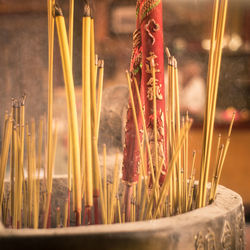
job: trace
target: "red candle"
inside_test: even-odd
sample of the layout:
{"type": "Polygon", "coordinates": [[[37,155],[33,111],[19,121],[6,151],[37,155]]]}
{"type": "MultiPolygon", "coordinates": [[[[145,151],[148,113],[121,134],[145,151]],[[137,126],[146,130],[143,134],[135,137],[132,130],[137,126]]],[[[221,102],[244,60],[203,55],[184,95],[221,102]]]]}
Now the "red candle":
{"type": "MultiPolygon", "coordinates": [[[[161,0],[137,0],[136,11],[137,18],[136,25],[136,29],[133,35],[133,50],[130,67],[131,79],[136,78],[139,86],[141,102],[143,106],[150,146],[154,164],[155,166],[154,141],[155,143],[154,132],[153,92],[153,81],[150,61],[154,59],[156,71],[156,87],[157,131],[158,153],[159,163],[164,158],[167,163],[165,116],[165,104],[164,69],[163,33],[162,20],[162,4],[161,0]]],[[[129,184],[137,182],[138,178],[138,168],[140,161],[139,146],[137,141],[132,112],[131,103],[129,102],[125,132],[125,140],[123,166],[123,180],[129,184]]],[[[141,140],[143,134],[142,119],[138,103],[134,82],[132,82],[132,88],[141,140]]],[[[160,183],[163,181],[166,169],[166,164],[163,164],[162,175],[160,179],[160,183]]]]}

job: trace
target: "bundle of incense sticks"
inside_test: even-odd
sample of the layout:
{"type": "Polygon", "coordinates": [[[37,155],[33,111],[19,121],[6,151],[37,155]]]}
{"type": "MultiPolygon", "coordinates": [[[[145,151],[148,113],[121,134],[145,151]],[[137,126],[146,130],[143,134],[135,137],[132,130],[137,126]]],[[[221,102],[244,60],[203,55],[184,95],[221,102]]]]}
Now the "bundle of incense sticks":
{"type": "Polygon", "coordinates": [[[115,158],[113,176],[112,180],[107,180],[106,145],[103,146],[103,169],[101,175],[98,148],[98,142],[104,68],[104,62],[95,55],[94,36],[94,21],[88,4],[83,5],[84,13],[82,20],[82,109],[81,129],[78,128],[72,67],[73,63],[73,23],[74,1],[70,0],[69,23],[68,37],[62,11],[54,0],[48,0],[48,35],[49,43],[48,66],[48,104],[47,135],[45,131],[45,119],[41,117],[37,130],[35,120],[25,123],[25,95],[19,99],[12,99],[12,111],[5,114],[1,149],[0,166],[0,219],[6,227],[19,228],[47,228],[51,227],[51,211],[56,210],[56,227],[70,227],[70,211],[75,211],[75,225],[107,224],[153,219],[180,214],[213,202],[229,145],[234,118],[232,119],[225,145],[221,143],[221,135],[218,140],[209,199],[207,199],[207,186],[211,155],[211,149],[222,47],[222,40],[224,32],[227,6],[227,0],[214,0],[210,52],[207,85],[207,102],[204,120],[202,158],[198,188],[195,190],[196,150],[192,156],[192,166],[188,165],[189,132],[192,122],[187,112],[184,117],[180,117],[179,98],[178,67],[177,62],[166,47],[168,77],[167,98],[164,98],[163,60],[162,35],[161,12],[161,1],[156,1],[155,5],[150,6],[151,1],[138,1],[136,6],[137,18],[137,29],[134,35],[134,44],[130,72],[126,72],[127,81],[130,95],[123,165],[123,178],[125,185],[120,184],[120,170],[118,152],[115,158]],[[51,200],[54,165],[57,141],[57,126],[53,124],[53,80],[54,24],[55,22],[58,35],[67,101],[69,146],[68,147],[68,194],[63,207],[51,207],[51,200]],[[5,188],[5,173],[9,162],[10,168],[9,188],[5,188]],[[41,181],[40,173],[43,169],[44,180],[41,181]],[[72,193],[73,200],[69,201],[72,193]]]}

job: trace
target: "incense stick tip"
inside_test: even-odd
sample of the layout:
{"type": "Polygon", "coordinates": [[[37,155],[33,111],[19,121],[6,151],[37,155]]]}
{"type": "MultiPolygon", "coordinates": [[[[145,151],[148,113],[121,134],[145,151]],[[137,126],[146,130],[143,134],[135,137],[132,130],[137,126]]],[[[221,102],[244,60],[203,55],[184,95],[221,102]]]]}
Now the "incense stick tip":
{"type": "Polygon", "coordinates": [[[100,66],[98,67],[104,68],[104,60],[100,60],[100,66]]]}
{"type": "Polygon", "coordinates": [[[83,16],[86,17],[90,17],[90,11],[91,13],[90,8],[90,7],[88,3],[86,3],[85,5],[84,3],[83,16]]]}
{"type": "Polygon", "coordinates": [[[95,65],[99,66],[98,65],[99,59],[98,60],[98,55],[96,53],[95,58],[95,65]]]}
{"type": "Polygon", "coordinates": [[[26,93],[24,93],[23,96],[22,95],[20,102],[22,107],[23,106],[25,105],[26,97],[26,93]]]}
{"type": "Polygon", "coordinates": [[[166,47],[165,52],[168,58],[172,57],[171,56],[170,52],[168,48],[169,47],[166,47]]]}
{"type": "Polygon", "coordinates": [[[53,11],[53,13],[52,13],[54,17],[61,16],[63,16],[62,10],[58,4],[57,2],[54,6],[53,11]]]}

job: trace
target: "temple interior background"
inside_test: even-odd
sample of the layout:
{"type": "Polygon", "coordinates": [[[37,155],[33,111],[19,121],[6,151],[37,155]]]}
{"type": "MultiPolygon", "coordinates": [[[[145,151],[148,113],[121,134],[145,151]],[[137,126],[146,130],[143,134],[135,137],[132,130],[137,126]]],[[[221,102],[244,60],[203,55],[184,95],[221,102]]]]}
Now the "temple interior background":
{"type": "MultiPolygon", "coordinates": [[[[247,217],[250,215],[250,195],[249,191],[250,161],[250,27],[250,1],[244,0],[230,0],[229,4],[228,15],[226,27],[218,96],[215,130],[215,138],[220,132],[225,139],[232,113],[236,111],[236,121],[233,129],[231,142],[223,170],[221,184],[239,193],[243,198],[247,217]]],[[[27,96],[27,119],[36,118],[46,114],[47,108],[47,81],[48,57],[47,16],[46,1],[34,0],[0,0],[0,109],[1,131],[5,109],[11,108],[11,98],[20,96],[25,92],[27,96]]],[[[206,0],[163,0],[164,26],[164,44],[177,59],[178,63],[181,93],[182,111],[183,115],[188,109],[195,122],[189,136],[190,143],[189,148],[191,156],[193,149],[200,153],[202,137],[202,120],[204,108],[206,75],[207,69],[210,29],[211,25],[212,1],[206,0]],[[199,99],[194,101],[185,97],[194,81],[200,87],[192,92],[199,99]]],[[[135,0],[122,0],[118,1],[106,0],[95,0],[92,4],[95,27],[96,50],[99,57],[105,60],[105,73],[103,103],[103,110],[100,131],[100,146],[106,142],[111,159],[114,151],[119,150],[122,158],[122,146],[124,122],[128,97],[128,89],[125,76],[125,70],[129,68],[132,45],[132,34],[135,28],[135,15],[134,10],[135,0]]],[[[62,174],[67,172],[67,152],[66,101],[57,35],[55,32],[54,73],[54,114],[59,126],[59,137],[56,161],[55,174],[62,174]]],[[[80,114],[81,102],[81,35],[82,1],[75,0],[74,39],[73,65],[78,107],[80,114]]],[[[61,6],[67,23],[68,13],[68,1],[59,0],[61,6]]],[[[197,164],[201,161],[198,156],[197,164]]]]}

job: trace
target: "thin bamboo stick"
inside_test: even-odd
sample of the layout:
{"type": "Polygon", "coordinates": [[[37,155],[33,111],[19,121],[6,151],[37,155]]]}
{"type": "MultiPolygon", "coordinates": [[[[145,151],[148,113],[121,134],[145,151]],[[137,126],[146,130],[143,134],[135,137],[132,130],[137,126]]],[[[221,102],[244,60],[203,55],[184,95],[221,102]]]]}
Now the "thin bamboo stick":
{"type": "Polygon", "coordinates": [[[213,99],[212,106],[211,119],[209,128],[209,132],[207,156],[206,169],[204,178],[203,189],[202,206],[205,206],[206,202],[206,195],[207,191],[206,187],[208,179],[208,175],[210,163],[211,153],[212,142],[213,132],[213,126],[215,117],[215,113],[218,89],[219,73],[221,61],[222,47],[222,42],[224,33],[226,17],[227,9],[227,5],[228,1],[227,0],[223,0],[220,7],[219,24],[220,24],[217,31],[218,33],[217,41],[216,46],[216,58],[215,65],[216,65],[214,73],[214,79],[213,99]],[[220,23],[220,19],[221,17],[221,21],[220,23]]]}
{"type": "Polygon", "coordinates": [[[97,110],[96,103],[97,99],[96,92],[96,81],[97,75],[96,77],[97,72],[95,50],[94,24],[94,20],[95,19],[91,18],[90,31],[90,63],[91,85],[90,89],[91,95],[91,127],[92,143],[92,147],[93,179],[93,190],[94,206],[95,224],[99,224],[98,205],[98,199],[100,195],[100,177],[99,162],[98,158],[97,137],[97,110]]]}
{"type": "MultiPolygon", "coordinates": [[[[138,125],[137,118],[134,101],[131,84],[131,81],[128,70],[127,72],[126,70],[127,82],[128,82],[130,98],[132,110],[136,132],[137,143],[139,146],[139,152],[141,161],[141,165],[143,173],[143,176],[146,177],[146,170],[144,165],[143,156],[143,152],[141,142],[139,129],[138,125]]],[[[131,202],[130,202],[132,191],[132,185],[127,184],[126,187],[125,204],[125,211],[126,221],[130,221],[130,220],[131,202]]],[[[146,197],[148,197],[147,192],[147,190],[145,190],[146,194],[145,192],[146,197]]],[[[147,181],[145,177],[144,180],[145,182],[147,181]]],[[[144,184],[147,185],[146,183],[144,184]]]]}
{"type": "Polygon", "coordinates": [[[218,11],[218,1],[214,2],[213,20],[211,40],[210,58],[213,58],[210,60],[209,58],[209,67],[207,83],[208,87],[207,92],[207,99],[205,117],[204,121],[203,136],[203,142],[202,159],[200,179],[199,185],[198,200],[198,207],[204,206],[206,202],[206,187],[208,176],[210,161],[211,150],[213,131],[214,118],[216,105],[218,86],[219,73],[221,60],[222,43],[222,39],[224,34],[226,15],[227,7],[227,0],[223,0],[220,5],[218,11]],[[213,45],[215,38],[216,35],[216,42],[215,46],[213,45]],[[218,23],[214,21],[218,19],[218,23]],[[214,53],[214,55],[211,54],[214,53]]]}
{"type": "Polygon", "coordinates": [[[91,55],[90,51],[91,45],[91,23],[90,10],[88,5],[85,5],[85,10],[86,14],[84,18],[83,24],[85,24],[84,32],[84,48],[83,46],[84,54],[83,62],[84,68],[83,78],[84,90],[84,96],[85,110],[84,114],[85,120],[84,118],[85,124],[84,123],[85,132],[85,170],[85,207],[93,207],[93,183],[92,160],[92,149],[91,142],[92,138],[91,131],[91,84],[90,71],[91,55]]]}
{"type": "Polygon", "coordinates": [[[64,206],[64,216],[63,227],[68,227],[69,226],[68,223],[68,200],[66,200],[64,206]]]}
{"type": "Polygon", "coordinates": [[[38,228],[39,220],[39,203],[38,194],[40,190],[37,190],[38,186],[39,179],[37,173],[36,174],[37,169],[36,152],[36,136],[35,121],[36,120],[32,119],[31,124],[31,145],[32,163],[32,173],[33,191],[33,195],[34,199],[33,204],[33,226],[36,230],[38,228]]]}
{"type": "Polygon", "coordinates": [[[121,223],[122,223],[121,213],[121,209],[119,195],[117,195],[117,203],[118,217],[118,222],[121,223]]]}
{"type": "Polygon", "coordinates": [[[24,94],[21,99],[20,106],[20,135],[18,135],[18,139],[20,147],[19,156],[19,175],[18,180],[19,182],[18,187],[19,195],[18,193],[19,199],[18,218],[18,222],[21,227],[22,221],[22,204],[23,197],[22,190],[25,182],[24,175],[24,166],[23,168],[24,162],[24,147],[25,127],[25,105],[26,95],[24,94]]]}
{"type": "MultiPolygon", "coordinates": [[[[100,189],[102,189],[101,184],[101,180],[100,182],[101,176],[100,171],[99,160],[98,149],[97,138],[95,137],[93,137],[93,162],[94,166],[93,167],[94,171],[93,172],[95,186],[94,184],[93,195],[93,197],[95,202],[94,207],[94,212],[95,224],[99,224],[99,218],[98,203],[98,199],[100,196],[100,189]]],[[[101,209],[104,209],[104,206],[101,206],[101,209]]]]}
{"type": "MultiPolygon", "coordinates": [[[[10,211],[11,219],[11,225],[13,220],[14,214],[14,200],[15,194],[14,187],[15,189],[14,179],[15,173],[14,168],[15,170],[14,162],[15,162],[14,158],[15,156],[15,152],[14,145],[15,147],[14,136],[14,127],[16,126],[12,126],[12,135],[11,148],[10,155],[11,153],[10,170],[10,177],[11,195],[11,213],[10,211]]],[[[12,99],[12,111],[13,119],[16,125],[16,100],[14,99],[12,99]]]]}
{"type": "Polygon", "coordinates": [[[69,0],[69,30],[68,35],[69,45],[69,49],[70,59],[73,66],[73,38],[74,22],[74,0],[69,0]]]}
{"type": "Polygon", "coordinates": [[[105,220],[107,220],[107,205],[108,207],[107,202],[107,177],[106,168],[107,170],[106,165],[106,144],[104,144],[103,147],[103,192],[104,200],[106,216],[105,215],[105,220]]]}
{"type": "Polygon", "coordinates": [[[219,172],[220,165],[222,161],[224,148],[224,144],[223,144],[220,146],[219,153],[218,161],[216,162],[215,171],[213,178],[213,182],[211,187],[209,200],[210,204],[213,200],[215,196],[216,191],[215,189],[217,188],[215,188],[217,180],[218,180],[219,172]]]}
{"type": "Polygon", "coordinates": [[[213,176],[211,183],[210,197],[209,200],[211,200],[214,186],[215,185],[215,181],[217,177],[216,178],[217,174],[216,171],[218,171],[217,167],[218,165],[219,155],[221,143],[221,134],[219,134],[218,137],[216,152],[215,162],[215,166],[214,167],[212,176],[213,176]]]}
{"type": "Polygon", "coordinates": [[[157,170],[156,175],[156,180],[152,188],[152,192],[151,190],[152,195],[151,195],[147,206],[146,215],[146,219],[150,219],[152,215],[151,213],[152,213],[153,202],[155,198],[154,195],[156,193],[156,189],[157,189],[159,185],[158,184],[161,172],[161,169],[164,162],[164,159],[162,159],[162,161],[160,165],[159,164],[160,168],[157,170]]]}
{"type": "MultiPolygon", "coordinates": [[[[171,72],[173,83],[170,82],[169,84],[172,84],[172,93],[173,98],[172,105],[172,117],[173,121],[175,120],[172,131],[173,135],[172,136],[174,141],[175,135],[174,135],[176,132],[177,139],[180,135],[180,114],[179,93],[179,88],[178,75],[177,62],[175,58],[173,56],[172,60],[170,57],[170,61],[171,59],[173,65],[169,68],[173,71],[171,72]]],[[[182,206],[182,191],[183,187],[181,179],[181,153],[180,151],[177,163],[176,174],[178,190],[177,194],[178,196],[178,205],[180,209],[180,213],[181,212],[182,206]]]]}
{"type": "Polygon", "coordinates": [[[141,201],[142,185],[142,172],[141,168],[143,167],[140,167],[139,171],[138,182],[136,186],[137,186],[136,202],[136,219],[139,219],[139,212],[141,201]]]}
{"type": "Polygon", "coordinates": [[[32,158],[31,151],[31,135],[29,131],[29,127],[27,123],[26,126],[26,132],[27,130],[26,137],[27,152],[28,164],[28,169],[27,190],[27,199],[28,217],[28,222],[27,220],[28,227],[32,227],[32,207],[33,197],[32,172],[32,161],[31,156],[32,158]]]}
{"type": "Polygon", "coordinates": [[[156,93],[156,75],[155,77],[156,72],[155,67],[155,62],[153,58],[150,62],[152,78],[153,78],[153,106],[154,124],[154,143],[155,149],[154,147],[155,155],[155,165],[157,171],[158,169],[159,164],[158,159],[158,135],[157,118],[157,110],[156,93]]]}
{"type": "Polygon", "coordinates": [[[161,207],[162,202],[165,201],[167,195],[167,191],[169,187],[169,184],[171,176],[171,172],[173,171],[173,167],[175,164],[178,157],[179,151],[183,145],[185,138],[191,126],[192,122],[188,122],[190,123],[186,123],[184,128],[181,129],[181,131],[180,138],[178,138],[178,142],[176,144],[176,149],[169,165],[168,172],[165,178],[163,183],[158,201],[157,201],[155,209],[153,214],[153,218],[156,218],[158,211],[161,207]]]}
{"type": "Polygon", "coordinates": [[[119,182],[118,177],[119,179],[119,170],[118,157],[118,153],[116,153],[114,169],[113,176],[113,187],[111,193],[111,198],[110,196],[111,201],[110,206],[110,213],[109,224],[112,224],[114,219],[114,207],[115,199],[117,192],[117,190],[119,182]]]}
{"type": "MultiPolygon", "coordinates": [[[[136,78],[133,78],[136,91],[138,103],[139,104],[139,108],[142,119],[142,123],[143,129],[146,145],[148,156],[149,161],[149,165],[152,177],[152,181],[154,184],[155,180],[155,176],[154,172],[152,156],[150,147],[148,134],[147,129],[145,118],[144,114],[139,90],[138,85],[136,78]]],[[[146,174],[146,173],[144,173],[143,175],[145,178],[146,174]]]]}
{"type": "MultiPolygon", "coordinates": [[[[68,209],[67,207],[68,215],[68,219],[67,224],[69,227],[70,221],[70,201],[71,185],[71,181],[72,163],[72,139],[71,135],[70,126],[68,128],[68,172],[68,209]]],[[[69,50],[70,59],[71,63],[71,67],[73,68],[73,48],[74,20],[74,0],[69,0],[69,30],[68,34],[69,50]]],[[[73,195],[74,202],[73,207],[75,207],[75,196],[73,195]]]]}
{"type": "Polygon", "coordinates": [[[99,129],[100,123],[101,109],[102,97],[103,87],[104,69],[104,60],[98,60],[98,66],[99,70],[98,79],[98,83],[97,100],[97,126],[96,124],[97,139],[98,141],[99,135],[99,129]]]}
{"type": "MultiPolygon", "coordinates": [[[[53,70],[54,50],[54,19],[52,15],[52,9],[55,3],[55,0],[48,0],[48,42],[49,46],[48,55],[48,108],[47,129],[47,137],[48,135],[47,142],[47,177],[51,167],[50,164],[51,160],[52,140],[52,129],[53,109],[53,70]]],[[[48,182],[47,185],[48,187],[48,182]]]]}
{"type": "Polygon", "coordinates": [[[16,229],[17,227],[18,205],[18,198],[17,200],[18,194],[18,173],[18,150],[17,133],[17,126],[15,125],[14,124],[13,137],[14,146],[13,144],[14,153],[13,151],[14,161],[14,197],[14,208],[12,220],[12,227],[16,229]]]}
{"type": "MultiPolygon", "coordinates": [[[[217,27],[218,11],[219,1],[215,0],[213,6],[213,13],[211,31],[210,47],[209,58],[208,67],[207,84],[206,111],[205,109],[203,128],[203,138],[202,157],[202,161],[203,162],[205,162],[206,158],[207,145],[208,131],[208,126],[210,118],[211,106],[211,91],[212,85],[210,84],[212,79],[214,63],[215,38],[216,34],[217,27]]],[[[204,163],[201,164],[200,178],[199,183],[199,187],[197,199],[198,203],[198,207],[202,207],[202,197],[203,189],[204,175],[205,167],[204,163]]]]}
{"type": "Polygon", "coordinates": [[[216,167],[212,183],[211,188],[209,200],[210,204],[215,198],[216,192],[218,184],[220,180],[222,170],[225,159],[228,149],[230,142],[232,129],[235,118],[235,113],[233,113],[232,119],[229,127],[228,134],[224,150],[223,151],[220,155],[220,159],[218,160],[217,167],[216,167]]]}
{"type": "Polygon", "coordinates": [[[192,198],[192,186],[193,186],[195,167],[194,169],[196,157],[196,151],[193,151],[193,155],[191,156],[193,156],[192,163],[191,172],[189,180],[188,190],[187,192],[188,196],[187,201],[187,210],[188,212],[191,208],[193,196],[192,198]]]}
{"type": "MultiPolygon", "coordinates": [[[[187,211],[187,202],[188,198],[187,183],[188,173],[189,169],[188,162],[188,152],[189,138],[188,133],[186,139],[185,137],[184,152],[184,157],[183,161],[186,163],[183,166],[184,175],[183,192],[183,200],[184,198],[183,207],[183,211],[187,211]]],[[[186,113],[185,121],[188,122],[189,120],[188,110],[186,113]]]]}
{"type": "Polygon", "coordinates": [[[102,178],[101,175],[99,180],[100,184],[100,200],[101,206],[102,222],[103,224],[107,224],[107,216],[106,211],[105,200],[102,184],[102,178]]]}
{"type": "Polygon", "coordinates": [[[3,198],[4,192],[4,178],[6,170],[6,166],[7,166],[9,150],[11,141],[12,127],[13,122],[11,116],[9,116],[5,121],[3,138],[2,145],[0,164],[1,164],[0,175],[0,207],[2,207],[3,198]]]}
{"type": "Polygon", "coordinates": [[[86,23],[87,15],[89,15],[89,7],[88,9],[86,5],[84,5],[84,15],[82,19],[82,108],[81,127],[81,136],[80,153],[81,151],[80,159],[81,163],[82,179],[82,199],[83,197],[83,196],[86,191],[85,172],[86,159],[85,152],[86,154],[85,135],[85,125],[86,109],[85,90],[85,75],[87,74],[85,66],[85,43],[86,37],[85,39],[86,33],[86,23]]]}

